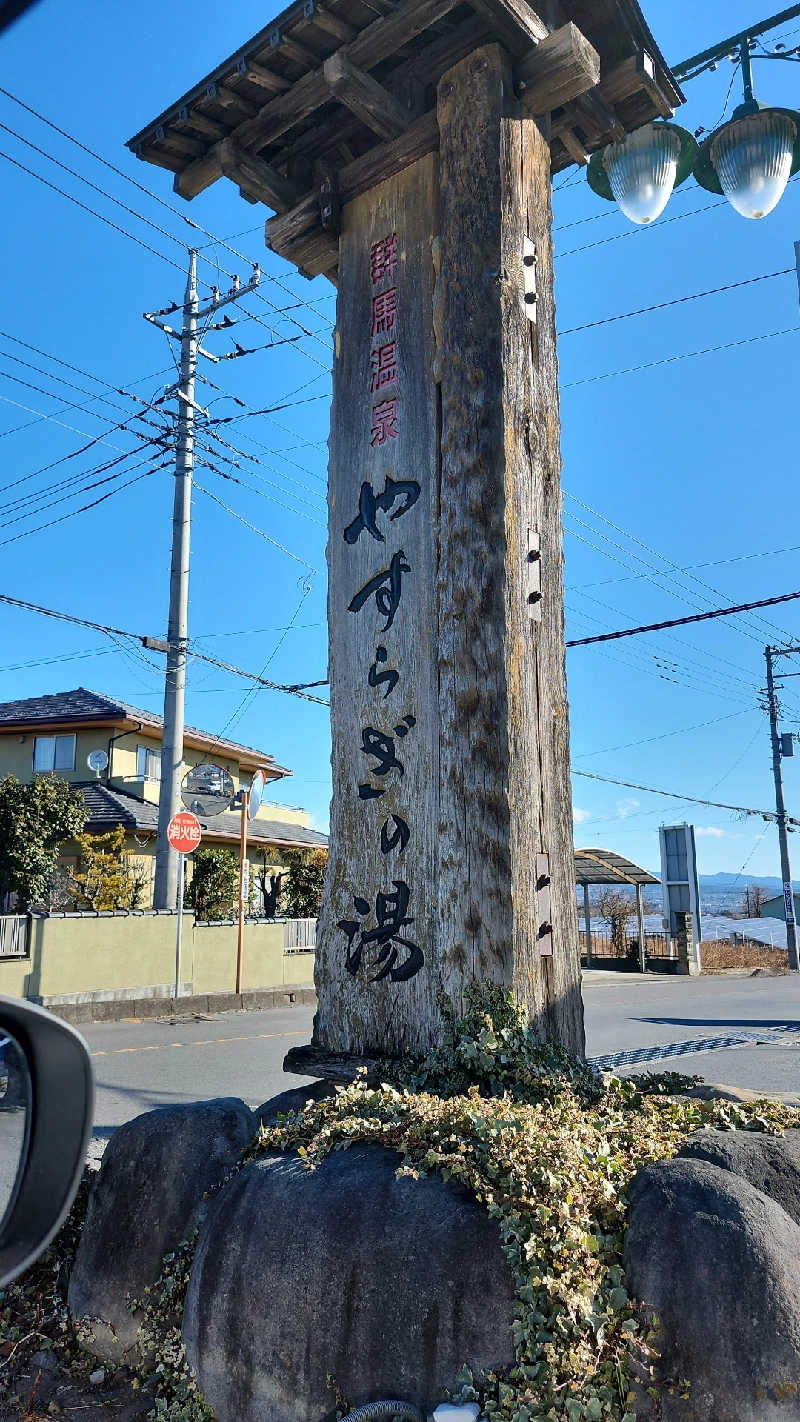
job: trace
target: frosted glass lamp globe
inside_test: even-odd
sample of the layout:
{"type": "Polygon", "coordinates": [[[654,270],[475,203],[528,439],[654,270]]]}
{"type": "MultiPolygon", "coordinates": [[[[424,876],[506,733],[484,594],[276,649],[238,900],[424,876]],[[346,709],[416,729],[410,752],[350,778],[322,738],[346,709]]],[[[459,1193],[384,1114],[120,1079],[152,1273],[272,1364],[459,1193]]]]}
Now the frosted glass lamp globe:
{"type": "Polygon", "coordinates": [[[727,124],[710,141],[709,155],[723,191],[737,212],[749,219],[763,218],[774,209],[782,196],[792,169],[793,151],[798,135],[797,126],[789,114],[775,110],[766,109],[737,119],[727,124]]]}
{"type": "Polygon", "coordinates": [[[673,128],[663,124],[648,123],[627,136],[619,143],[611,144],[604,150],[602,161],[614,196],[620,208],[631,221],[640,225],[650,225],[663,211],[675,186],[681,147],[680,137],[673,128]]]}

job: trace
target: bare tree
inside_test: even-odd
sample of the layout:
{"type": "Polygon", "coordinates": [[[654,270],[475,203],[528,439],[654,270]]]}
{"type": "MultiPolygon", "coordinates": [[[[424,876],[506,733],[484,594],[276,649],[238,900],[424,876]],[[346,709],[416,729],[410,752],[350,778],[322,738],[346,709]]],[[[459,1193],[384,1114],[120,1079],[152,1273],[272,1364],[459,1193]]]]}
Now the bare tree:
{"type": "Polygon", "coordinates": [[[636,914],[636,902],[633,894],[628,894],[614,887],[604,887],[598,896],[595,906],[595,915],[608,925],[615,951],[623,957],[627,950],[627,923],[636,914]]]}
{"type": "Polygon", "coordinates": [[[745,888],[741,902],[741,912],[745,918],[754,918],[760,916],[760,909],[773,897],[763,885],[754,884],[745,888]]]}

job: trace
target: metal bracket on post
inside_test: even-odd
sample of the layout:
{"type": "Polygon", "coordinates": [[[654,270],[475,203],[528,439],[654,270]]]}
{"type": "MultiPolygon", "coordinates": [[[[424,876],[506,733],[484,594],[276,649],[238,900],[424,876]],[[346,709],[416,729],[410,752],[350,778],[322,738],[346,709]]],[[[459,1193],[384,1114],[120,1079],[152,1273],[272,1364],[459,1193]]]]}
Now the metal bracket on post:
{"type": "Polygon", "coordinates": [[[541,620],[541,564],[540,537],[537,531],[528,529],[527,575],[527,599],[529,620],[537,622],[541,620]]]}
{"type": "Polygon", "coordinates": [[[537,291],[536,268],[537,255],[535,246],[530,238],[526,237],[523,240],[523,268],[524,298],[526,314],[529,320],[535,325],[537,320],[537,291]]]}
{"type": "Polygon", "coordinates": [[[548,855],[541,853],[536,855],[536,907],[537,941],[540,955],[552,957],[553,951],[551,912],[551,883],[548,855]]]}
{"type": "Polygon", "coordinates": [[[318,163],[315,172],[318,183],[318,198],[321,224],[324,231],[339,235],[341,224],[340,218],[341,212],[341,206],[335,170],[327,164],[318,163]]]}

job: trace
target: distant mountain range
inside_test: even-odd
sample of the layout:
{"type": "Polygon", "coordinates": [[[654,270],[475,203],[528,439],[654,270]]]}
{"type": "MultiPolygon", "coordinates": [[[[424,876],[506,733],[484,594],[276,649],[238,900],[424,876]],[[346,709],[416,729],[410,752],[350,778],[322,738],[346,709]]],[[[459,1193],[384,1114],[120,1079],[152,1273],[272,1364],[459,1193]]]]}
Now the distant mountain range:
{"type": "MultiPolygon", "coordinates": [[[[715,874],[699,876],[701,906],[707,913],[740,906],[745,889],[758,885],[766,889],[772,898],[782,893],[782,881],[778,877],[766,875],[739,874],[722,871],[715,874]]],[[[793,884],[795,891],[800,891],[800,881],[794,879],[793,884]]]]}

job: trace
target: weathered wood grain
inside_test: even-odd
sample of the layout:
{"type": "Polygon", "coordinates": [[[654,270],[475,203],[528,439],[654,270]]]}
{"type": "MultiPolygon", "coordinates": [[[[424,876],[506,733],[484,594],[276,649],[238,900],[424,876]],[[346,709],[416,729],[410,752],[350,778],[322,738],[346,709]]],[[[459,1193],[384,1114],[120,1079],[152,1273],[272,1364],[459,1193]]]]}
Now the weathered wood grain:
{"type": "MultiPolygon", "coordinates": [[[[350,202],[384,180],[393,176],[438,147],[438,126],[435,112],[431,111],[411,123],[404,134],[395,140],[378,145],[338,171],[338,184],[341,202],[350,202]]],[[[267,246],[284,256],[296,241],[319,225],[319,206],[316,194],[310,194],[290,210],[266,222],[265,237],[267,246]]]]}
{"type": "Polygon", "coordinates": [[[366,71],[355,66],[343,51],[338,51],[323,64],[324,77],[333,95],[348,108],[368,127],[382,138],[391,140],[397,137],[407,129],[414,115],[366,71]]]}
{"type": "Polygon", "coordinates": [[[439,703],[440,725],[438,951],[444,988],[458,1004],[472,976],[510,983],[528,1007],[538,1034],[582,1052],[583,1031],[574,883],[564,638],[558,395],[551,242],[549,135],[534,119],[524,118],[514,97],[509,60],[496,45],[464,58],[439,84],[442,342],[441,355],[441,503],[439,585],[439,703]],[[538,944],[546,926],[537,919],[536,855],[548,856],[553,956],[543,957],[538,944]],[[528,620],[528,551],[531,532],[540,539],[542,596],[540,621],[528,620]],[[522,262],[524,238],[532,240],[537,256],[536,322],[526,318],[522,262]]]}
{"type": "MultiPolygon", "coordinates": [[[[356,66],[368,70],[390,55],[416,35],[423,32],[452,9],[458,0],[407,0],[398,10],[373,22],[345,47],[346,56],[356,66]]],[[[235,132],[236,141],[246,148],[259,148],[273,142],[295,124],[319,108],[329,98],[329,90],[321,67],[297,81],[287,93],[273,100],[262,108],[256,117],[239,126],[235,132]]]]}
{"type": "Polygon", "coordinates": [[[437,222],[436,158],[431,154],[342,208],[329,467],[329,625],[333,792],[330,854],[317,935],[315,978],[318,997],[313,1046],[326,1052],[380,1056],[424,1051],[438,1033],[436,950],[438,734],[435,584],[438,516],[438,429],[436,388],[431,372],[433,269],[431,241],[437,222]],[[408,980],[376,979],[380,971],[380,944],[365,945],[357,971],[347,971],[348,939],[339,922],[363,923],[367,932],[376,928],[376,895],[394,893],[398,883],[408,886],[407,924],[398,928],[397,967],[410,961],[409,942],[422,950],[423,964],[408,980]],[[368,482],[377,496],[385,490],[387,478],[418,485],[418,498],[403,512],[404,494],[376,513],[378,539],[365,528],[343,534],[358,516],[361,485],[368,482]],[[390,627],[371,596],[359,610],[348,610],[355,595],[402,553],[401,597],[390,627]],[[367,729],[391,736],[402,770],[380,777],[362,739],[367,729]],[[375,394],[371,389],[371,354],[395,337],[399,379],[375,394]],[[371,444],[373,405],[396,395],[398,437],[371,444]],[[370,267],[371,245],[397,234],[396,269],[373,283],[370,267]],[[396,326],[371,336],[372,297],[396,290],[396,326]],[[384,851],[380,845],[383,825],[394,835],[394,815],[408,825],[409,842],[384,851]],[[370,685],[370,669],[398,672],[399,680],[370,685]],[[359,798],[360,785],[386,790],[375,798],[359,798]],[[370,911],[362,915],[355,899],[364,900],[370,911]]]}
{"type": "Polygon", "coordinates": [[[594,87],[600,79],[600,59],[598,53],[572,22],[552,33],[532,50],[515,68],[515,78],[521,90],[523,110],[533,115],[541,115],[565,104],[594,87]]]}
{"type": "Polygon", "coordinates": [[[296,186],[264,161],[240,149],[231,138],[227,138],[218,145],[220,166],[224,175],[235,182],[255,200],[259,201],[279,212],[296,203],[298,195],[296,186]]]}
{"type": "Polygon", "coordinates": [[[537,12],[524,0],[468,0],[471,6],[491,27],[493,34],[501,39],[512,55],[546,38],[549,28],[537,12]]]}

